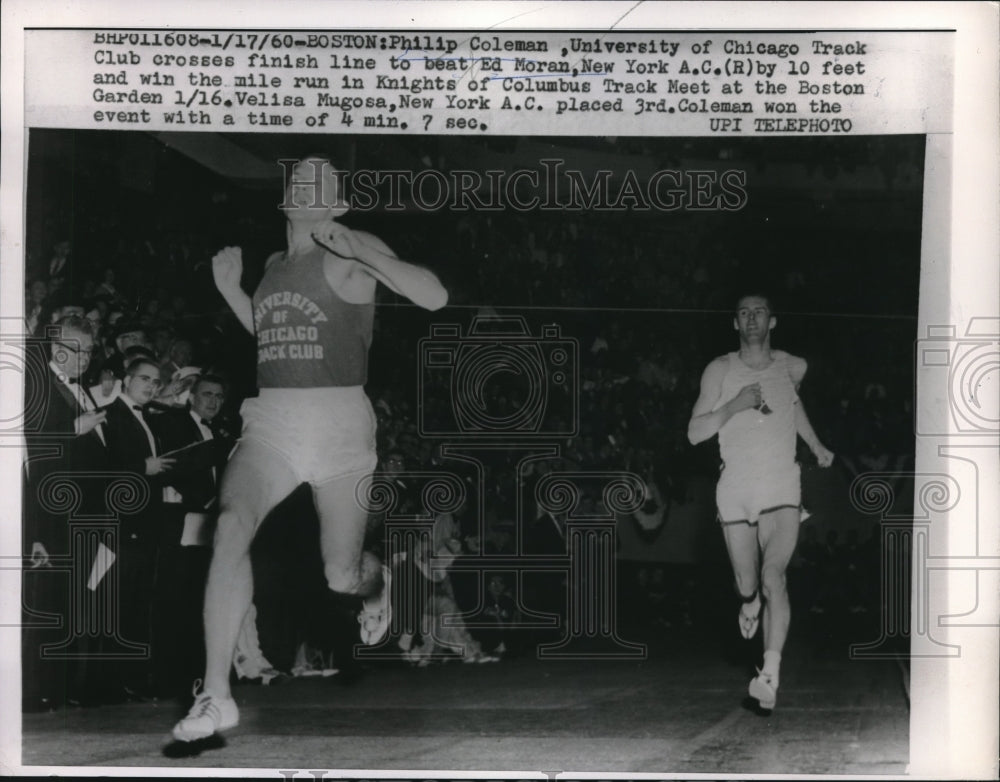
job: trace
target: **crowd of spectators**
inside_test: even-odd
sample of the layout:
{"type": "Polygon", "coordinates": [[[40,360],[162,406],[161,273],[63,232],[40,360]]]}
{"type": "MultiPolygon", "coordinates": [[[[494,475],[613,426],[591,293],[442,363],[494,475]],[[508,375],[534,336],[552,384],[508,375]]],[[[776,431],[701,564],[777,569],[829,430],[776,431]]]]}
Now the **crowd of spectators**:
{"type": "MultiPolygon", "coordinates": [[[[370,544],[395,557],[402,583],[424,595],[395,643],[408,661],[421,666],[440,659],[490,660],[523,650],[545,635],[529,615],[566,612],[566,574],[539,571],[521,579],[500,564],[481,573],[447,567],[460,556],[564,556],[570,511],[548,511],[532,493],[544,476],[552,472],[633,473],[642,479],[642,506],[623,520],[651,539],[661,532],[671,505],[692,502],[692,479],[718,470],[716,446],[690,446],[684,437],[702,366],[733,345],[729,317],[735,278],[767,257],[740,258],[717,237],[720,215],[685,214],[630,219],[626,233],[618,214],[506,213],[390,217],[392,231],[378,230],[401,256],[433,266],[451,291],[450,308],[431,316],[385,294],[379,303],[367,391],[378,415],[379,475],[408,483],[399,512],[426,532],[395,552],[386,547],[393,516],[373,519],[370,544]],[[496,448],[478,455],[481,475],[454,454],[483,422],[522,420],[518,434],[542,432],[536,440],[557,447],[526,458],[525,450],[496,448]],[[470,400],[459,376],[469,345],[503,347],[512,328],[533,344],[476,388],[483,398],[470,400]],[[420,480],[440,472],[457,473],[468,489],[467,502],[449,512],[432,513],[423,505],[420,480]],[[450,364],[425,362],[429,344],[450,351],[450,364]],[[443,336],[431,326],[456,323],[459,335],[443,336]]],[[[159,368],[159,386],[151,407],[164,413],[185,408],[196,380],[206,374],[226,378],[227,398],[212,428],[233,438],[239,433],[239,403],[254,390],[254,345],[213,290],[209,258],[226,237],[239,236],[250,243],[244,286],[253,288],[255,267],[281,239],[220,202],[221,225],[203,224],[193,229],[107,218],[115,242],[101,253],[76,254],[76,241],[61,234],[28,255],[24,332],[45,343],[61,318],[83,317],[94,335],[94,355],[81,379],[102,409],[120,396],[130,366],[139,358],[159,368]]],[[[783,256],[768,269],[781,324],[775,343],[807,357],[811,368],[802,392],[814,424],[850,473],[912,469],[912,317],[873,318],[809,313],[837,266],[783,256]]],[[[352,673],[355,629],[329,622],[314,517],[307,494],[298,491],[276,510],[254,549],[255,613],[242,659],[262,660],[247,678],[273,679],[277,671],[352,673]]],[[[804,599],[812,612],[873,609],[870,573],[872,531],[847,531],[847,543],[813,541],[807,527],[797,566],[807,583],[804,599]]],[[[628,575],[630,610],[658,629],[690,625],[696,612],[697,574],[674,578],[665,566],[646,566],[628,575]]],[[[576,515],[614,520],[597,486],[578,481],[576,515]]],[[[814,252],[831,256],[841,248],[823,245],[814,252]]]]}

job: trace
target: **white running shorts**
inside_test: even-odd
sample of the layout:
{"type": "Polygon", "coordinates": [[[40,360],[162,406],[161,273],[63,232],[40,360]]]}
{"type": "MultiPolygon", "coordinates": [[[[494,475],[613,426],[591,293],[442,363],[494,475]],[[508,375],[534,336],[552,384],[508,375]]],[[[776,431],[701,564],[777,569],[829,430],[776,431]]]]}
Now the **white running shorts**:
{"type": "Polygon", "coordinates": [[[298,479],[316,486],[333,479],[372,472],[376,465],[376,415],[361,386],[296,389],[272,388],[261,389],[259,397],[245,399],[240,411],[243,421],[242,442],[252,441],[261,443],[280,455],[298,479]]]}
{"type": "Polygon", "coordinates": [[[801,508],[801,485],[799,464],[793,463],[782,469],[769,471],[766,475],[754,472],[723,469],[717,486],[716,497],[719,521],[724,524],[744,522],[752,525],[757,523],[761,515],[785,507],[801,508]]]}

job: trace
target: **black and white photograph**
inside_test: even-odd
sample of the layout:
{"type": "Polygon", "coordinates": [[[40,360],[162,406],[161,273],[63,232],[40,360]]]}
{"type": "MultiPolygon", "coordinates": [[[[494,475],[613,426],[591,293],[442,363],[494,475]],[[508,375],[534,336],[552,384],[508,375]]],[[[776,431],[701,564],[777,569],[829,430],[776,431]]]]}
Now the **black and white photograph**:
{"type": "MultiPolygon", "coordinates": [[[[190,107],[215,95],[206,71],[179,88],[179,125],[145,124],[142,107],[101,106],[115,124],[47,121],[21,130],[21,179],[2,217],[20,241],[3,247],[4,448],[15,503],[4,542],[4,709],[17,727],[0,744],[2,761],[24,774],[242,774],[291,778],[654,777],[699,775],[932,777],[996,775],[995,759],[966,766],[932,745],[961,746],[962,707],[996,706],[995,493],[987,476],[997,460],[997,306],[954,310],[955,295],[997,283],[997,263],[969,266],[951,176],[968,157],[945,133],[853,131],[827,88],[783,104],[798,117],[759,119],[774,84],[761,76],[752,99],[714,104],[711,132],[606,132],[563,76],[482,77],[499,98],[467,97],[463,133],[428,112],[425,133],[397,123],[395,107],[350,126],[351,73],[330,87],[330,130],[300,127],[277,108],[241,110],[255,127],[227,130],[190,107]],[[579,113],[554,133],[508,124],[503,99],[579,113]],[[988,667],[978,694],[949,690],[947,670],[988,667]]],[[[593,112],[614,115],[617,89],[644,112],[689,112],[685,120],[710,122],[699,93],[659,99],[667,79],[606,80],[593,112]]],[[[264,50],[247,68],[251,96],[261,80],[312,73],[264,50]]],[[[836,59],[839,78],[882,61],[858,37],[836,59]]],[[[713,36],[763,72],[779,49],[713,36]]],[[[398,81],[401,102],[440,101],[442,86],[398,81]]],[[[407,58],[449,39],[415,34],[398,44],[407,58]]],[[[94,79],[131,66],[112,48],[94,79]]],[[[484,63],[508,39],[491,33],[481,38],[484,63]]],[[[107,82],[93,94],[129,96],[107,82]]],[[[570,46],[605,45],[582,33],[570,46]]]]}

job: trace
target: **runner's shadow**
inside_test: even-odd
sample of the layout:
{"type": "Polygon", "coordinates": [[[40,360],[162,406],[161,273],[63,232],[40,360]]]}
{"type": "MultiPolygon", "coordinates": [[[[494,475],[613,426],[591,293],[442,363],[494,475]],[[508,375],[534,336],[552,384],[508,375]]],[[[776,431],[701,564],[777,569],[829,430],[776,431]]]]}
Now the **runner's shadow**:
{"type": "Polygon", "coordinates": [[[748,696],[743,699],[741,704],[743,708],[759,717],[770,717],[774,710],[761,708],[758,701],[754,698],[748,696]]]}
{"type": "Polygon", "coordinates": [[[215,734],[207,738],[188,742],[174,740],[163,748],[163,755],[168,758],[173,759],[196,757],[205,751],[220,749],[226,746],[226,740],[221,736],[215,734]]]}

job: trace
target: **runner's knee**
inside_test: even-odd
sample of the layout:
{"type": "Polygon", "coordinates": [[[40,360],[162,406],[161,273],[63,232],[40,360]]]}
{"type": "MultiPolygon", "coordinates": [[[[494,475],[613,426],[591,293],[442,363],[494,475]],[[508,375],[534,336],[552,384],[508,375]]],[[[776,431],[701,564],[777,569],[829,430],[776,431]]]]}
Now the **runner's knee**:
{"type": "Polygon", "coordinates": [[[324,572],[329,589],[334,592],[344,594],[357,594],[362,584],[361,574],[359,568],[345,568],[339,565],[327,563],[324,567],[324,572]]]}
{"type": "Polygon", "coordinates": [[[220,550],[235,549],[239,550],[244,548],[248,551],[253,538],[253,532],[255,528],[255,521],[249,513],[244,510],[232,506],[222,510],[218,517],[215,535],[214,547],[216,552],[220,550]]]}
{"type": "Polygon", "coordinates": [[[781,568],[765,566],[761,574],[761,590],[765,600],[769,600],[786,592],[786,583],[787,583],[785,571],[781,568]]]}

